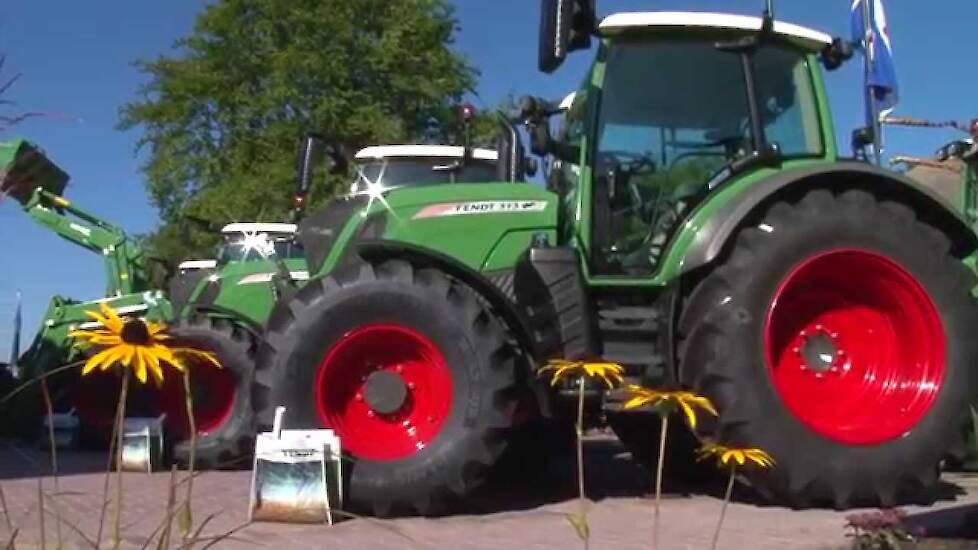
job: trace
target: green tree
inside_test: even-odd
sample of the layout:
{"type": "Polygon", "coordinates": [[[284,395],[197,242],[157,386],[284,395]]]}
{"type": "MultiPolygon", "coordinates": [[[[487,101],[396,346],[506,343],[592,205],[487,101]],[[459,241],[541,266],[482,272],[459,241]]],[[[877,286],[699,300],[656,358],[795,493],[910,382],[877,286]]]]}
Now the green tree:
{"type": "MultiPolygon", "coordinates": [[[[176,42],[176,55],[136,63],[148,77],[138,99],[120,108],[120,129],[138,128],[143,134],[137,143],[148,150],[148,159],[143,168],[150,198],[160,212],[163,224],[148,240],[158,253],[173,261],[206,251],[216,237],[183,220],[186,214],[220,223],[236,220],[282,220],[289,210],[297,146],[302,134],[315,131],[350,151],[369,144],[419,140],[429,119],[451,117],[463,94],[473,88],[477,74],[467,60],[451,50],[457,25],[452,6],[445,0],[220,0],[203,9],[190,36],[176,42]]],[[[311,202],[318,203],[346,184],[335,177],[327,183],[318,182],[311,202]]]]}

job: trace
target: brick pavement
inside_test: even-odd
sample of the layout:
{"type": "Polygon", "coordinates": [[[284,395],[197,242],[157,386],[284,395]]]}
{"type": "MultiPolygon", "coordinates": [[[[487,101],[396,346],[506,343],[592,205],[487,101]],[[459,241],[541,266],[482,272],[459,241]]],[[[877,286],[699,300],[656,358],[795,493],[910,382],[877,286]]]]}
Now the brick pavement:
{"type": "MultiPolygon", "coordinates": [[[[549,475],[532,482],[500,489],[476,501],[483,512],[435,519],[415,518],[393,520],[353,519],[332,527],[262,523],[249,525],[238,533],[240,539],[220,541],[214,548],[274,548],[278,550],[309,548],[349,549],[353,550],[425,548],[481,549],[518,548],[525,550],[581,547],[565,517],[579,506],[573,498],[573,464],[559,463],[550,468],[549,475]]],[[[590,493],[598,497],[590,506],[591,549],[649,549],[652,524],[652,503],[642,487],[649,487],[649,478],[632,465],[627,455],[606,441],[589,442],[590,493]]],[[[844,513],[824,510],[798,511],[739,502],[730,506],[720,548],[741,549],[846,548],[843,533],[844,513]]],[[[38,548],[36,460],[46,461],[46,455],[0,442],[0,480],[14,524],[21,529],[17,548],[38,548]]],[[[63,458],[65,474],[60,478],[60,494],[54,498],[62,515],[92,538],[98,523],[98,504],[104,477],[104,455],[77,452],[63,458]]],[[[205,532],[218,534],[239,525],[246,520],[249,472],[205,472],[195,483],[194,509],[197,522],[216,512],[205,532]]],[[[661,544],[663,549],[707,548],[721,503],[716,497],[700,495],[686,496],[670,493],[663,502],[661,544]]],[[[125,546],[138,549],[162,518],[169,474],[128,474],[123,474],[126,491],[123,519],[125,546]]],[[[956,520],[961,517],[951,512],[965,509],[978,510],[978,476],[947,476],[948,480],[967,493],[929,509],[909,507],[910,513],[933,515],[939,510],[956,520]]],[[[92,547],[66,526],[63,530],[69,548],[92,547]]],[[[54,548],[54,517],[48,516],[46,523],[48,548],[54,548]]],[[[54,492],[52,478],[43,478],[45,492],[54,492]]],[[[0,520],[0,541],[7,539],[6,528],[0,520]]]]}

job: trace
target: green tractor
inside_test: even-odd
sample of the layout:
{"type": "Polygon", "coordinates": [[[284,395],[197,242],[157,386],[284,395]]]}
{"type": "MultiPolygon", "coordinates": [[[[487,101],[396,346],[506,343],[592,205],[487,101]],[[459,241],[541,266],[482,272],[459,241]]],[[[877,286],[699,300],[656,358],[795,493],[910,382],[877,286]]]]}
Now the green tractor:
{"type": "MultiPolygon", "coordinates": [[[[943,458],[963,451],[961,433],[969,401],[978,391],[974,258],[978,245],[973,214],[956,212],[912,179],[839,154],[821,68],[835,69],[852,53],[841,40],[766,16],[663,12],[614,14],[599,21],[589,0],[543,0],[540,42],[540,69],[553,72],[569,52],[598,41],[597,55],[565,115],[564,129],[553,138],[547,120],[561,110],[545,101],[525,100],[520,119],[528,125],[532,151],[552,159],[551,192],[532,185],[506,185],[527,166],[517,132],[510,127],[498,146],[498,183],[375,189],[336,200],[303,220],[297,233],[307,260],[308,282],[279,300],[264,328],[257,360],[255,401],[261,424],[270,424],[275,406],[287,406],[286,423],[299,428],[329,427],[337,431],[352,458],[348,494],[353,505],[381,514],[442,512],[480,486],[528,416],[563,415],[568,387],[550,390],[536,375],[547,359],[601,357],[624,364],[631,382],[689,388],[712,398],[721,415],[699,427],[698,437],[766,449],[778,460],[776,469],[749,474],[754,487],[770,498],[796,506],[886,505],[933,498],[943,458]]],[[[625,442],[650,441],[657,428],[655,414],[621,411],[619,396],[594,385],[588,391],[588,408],[641,433],[625,442]]]]}
{"type": "MultiPolygon", "coordinates": [[[[250,395],[253,351],[260,323],[247,324],[247,311],[215,312],[202,306],[188,315],[174,315],[184,308],[185,298],[177,281],[203,271],[184,264],[181,275],[173,278],[172,294],[154,285],[153,259],[121,229],[81,209],[62,196],[69,178],[37,146],[20,139],[0,144],[0,194],[15,199],[32,220],[69,241],[102,256],[108,277],[105,298],[84,302],[60,296],[52,298],[35,339],[18,361],[26,378],[52,370],[85,357],[68,335],[71,329],[93,325],[86,312],[96,311],[101,303],[108,304],[125,317],[134,316],[173,323],[172,332],[182,344],[216,351],[226,367],[220,370],[209,368],[194,369],[192,387],[197,397],[195,415],[199,443],[197,452],[205,465],[216,465],[249,454],[255,428],[250,401],[245,396],[250,395]]],[[[103,443],[110,435],[119,383],[117,373],[97,373],[81,379],[75,370],[54,379],[59,408],[74,407],[80,417],[84,440],[103,443]]],[[[167,414],[167,429],[173,441],[174,458],[185,462],[189,449],[182,381],[174,377],[161,388],[139,388],[134,394],[128,409],[133,415],[167,414]]],[[[260,272],[266,262],[248,257],[234,257],[230,252],[221,261],[223,271],[236,271],[250,297],[243,302],[259,305],[264,298],[266,311],[274,301],[265,285],[248,285],[248,273],[260,272]]]]}

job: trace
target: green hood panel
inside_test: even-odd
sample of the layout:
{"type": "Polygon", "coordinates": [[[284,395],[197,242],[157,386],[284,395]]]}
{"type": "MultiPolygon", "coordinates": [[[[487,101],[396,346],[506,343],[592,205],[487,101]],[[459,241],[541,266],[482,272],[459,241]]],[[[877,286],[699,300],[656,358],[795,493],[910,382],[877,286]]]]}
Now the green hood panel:
{"type": "Polygon", "coordinates": [[[554,243],[557,217],[557,196],[535,185],[507,183],[457,184],[394,189],[386,193],[382,200],[378,197],[363,213],[353,215],[323,266],[315,272],[322,274],[333,269],[346,249],[359,240],[381,239],[417,245],[445,254],[476,270],[484,271],[511,268],[520,254],[528,247],[534,235],[543,233],[554,243]]]}

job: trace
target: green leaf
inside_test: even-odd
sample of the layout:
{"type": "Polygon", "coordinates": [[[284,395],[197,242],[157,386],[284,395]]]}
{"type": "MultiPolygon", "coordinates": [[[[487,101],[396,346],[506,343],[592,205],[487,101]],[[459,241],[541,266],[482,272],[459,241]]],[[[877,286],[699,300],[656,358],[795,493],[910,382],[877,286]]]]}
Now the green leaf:
{"type": "Polygon", "coordinates": [[[587,513],[582,511],[574,514],[568,514],[565,516],[574,529],[577,536],[583,541],[589,540],[590,536],[590,531],[587,517],[587,513]]]}
{"type": "Polygon", "coordinates": [[[185,538],[191,533],[193,523],[192,518],[192,514],[189,501],[179,508],[180,509],[177,515],[177,519],[178,529],[185,538]]]}

